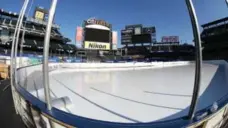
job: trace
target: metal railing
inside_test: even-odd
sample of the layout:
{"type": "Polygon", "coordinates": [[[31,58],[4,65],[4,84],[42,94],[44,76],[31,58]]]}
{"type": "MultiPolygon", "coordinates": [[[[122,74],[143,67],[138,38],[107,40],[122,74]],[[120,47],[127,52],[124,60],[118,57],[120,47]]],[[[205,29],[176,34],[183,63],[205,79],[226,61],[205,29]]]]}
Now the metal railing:
{"type": "Polygon", "coordinates": [[[44,49],[43,58],[44,56],[43,63],[43,79],[45,94],[45,99],[47,104],[48,110],[51,110],[52,106],[51,103],[50,94],[49,87],[50,89],[49,80],[49,71],[48,73],[49,69],[48,64],[49,64],[48,59],[49,55],[49,51],[50,37],[51,31],[53,20],[54,17],[57,4],[57,0],[52,0],[51,9],[50,7],[49,14],[48,23],[46,27],[46,31],[44,43],[44,49]]]}
{"type": "MultiPolygon", "coordinates": [[[[17,61],[15,57],[16,55],[17,57],[17,53],[15,51],[16,46],[14,46],[18,44],[18,42],[20,33],[23,19],[24,19],[24,15],[28,5],[29,1],[30,0],[25,0],[20,12],[17,22],[15,29],[15,30],[12,43],[11,52],[11,56],[10,71],[11,85],[11,89],[13,85],[14,87],[17,82],[16,75],[16,67],[17,69],[16,65],[17,67],[16,62],[17,61]]],[[[16,113],[18,113],[17,111],[16,109],[16,113]]],[[[12,90],[13,92],[13,89],[12,90]]],[[[14,104],[15,106],[15,103],[14,104]]]]}
{"type": "Polygon", "coordinates": [[[189,13],[191,20],[191,21],[193,32],[195,47],[195,74],[194,87],[193,92],[192,99],[189,111],[188,117],[192,120],[194,118],[194,114],[196,109],[198,98],[199,93],[200,89],[201,77],[202,59],[201,42],[200,34],[199,25],[195,10],[194,6],[192,2],[192,0],[186,0],[186,4],[188,8],[189,13]]]}

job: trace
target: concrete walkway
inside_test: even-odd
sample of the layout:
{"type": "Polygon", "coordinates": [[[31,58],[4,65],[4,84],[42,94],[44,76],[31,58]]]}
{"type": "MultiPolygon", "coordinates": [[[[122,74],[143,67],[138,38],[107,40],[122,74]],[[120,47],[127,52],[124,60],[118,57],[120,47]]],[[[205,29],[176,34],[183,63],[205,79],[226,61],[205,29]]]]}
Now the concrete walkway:
{"type": "Polygon", "coordinates": [[[10,80],[4,80],[0,82],[0,107],[1,105],[0,114],[0,127],[3,128],[26,128],[21,119],[19,115],[16,115],[15,110],[13,104],[12,96],[11,91],[10,85],[9,87],[8,85],[10,84],[10,80]]]}

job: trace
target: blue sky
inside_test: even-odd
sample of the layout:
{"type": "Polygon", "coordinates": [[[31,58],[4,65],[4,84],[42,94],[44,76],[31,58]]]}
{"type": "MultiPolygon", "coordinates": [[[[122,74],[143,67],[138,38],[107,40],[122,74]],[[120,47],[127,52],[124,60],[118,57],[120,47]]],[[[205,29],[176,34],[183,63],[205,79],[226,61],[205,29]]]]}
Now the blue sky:
{"type": "MultiPolygon", "coordinates": [[[[157,32],[157,40],[160,41],[162,36],[176,35],[180,36],[180,40],[191,42],[193,38],[192,35],[192,31],[190,21],[185,3],[185,0],[95,0],[59,0],[57,7],[55,21],[56,23],[61,25],[61,31],[64,35],[72,40],[72,43],[74,43],[76,26],[80,26],[82,23],[82,21],[91,17],[95,17],[99,19],[103,19],[112,24],[113,24],[113,30],[119,31],[124,28],[125,25],[132,24],[142,24],[145,26],[156,26],[157,32]]],[[[225,0],[193,0],[196,9],[200,25],[220,18],[228,17],[228,9],[225,3],[225,0]]],[[[15,12],[19,12],[22,5],[23,0],[0,0],[0,8],[3,8],[5,10],[15,12]]],[[[42,6],[48,9],[52,0],[34,0],[33,6],[37,5],[42,6]]],[[[31,16],[33,13],[33,8],[30,14],[31,16]]],[[[120,46],[120,42],[118,42],[118,46],[120,46]]],[[[120,33],[118,38],[120,39],[120,33]]]]}

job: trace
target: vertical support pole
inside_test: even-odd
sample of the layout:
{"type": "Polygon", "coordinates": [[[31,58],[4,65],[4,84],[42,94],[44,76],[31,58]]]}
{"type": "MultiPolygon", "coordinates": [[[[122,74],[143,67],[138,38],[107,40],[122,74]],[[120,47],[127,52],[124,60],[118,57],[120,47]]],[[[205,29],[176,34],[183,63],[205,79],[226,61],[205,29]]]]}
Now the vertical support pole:
{"type": "Polygon", "coordinates": [[[11,49],[11,59],[10,68],[11,70],[10,71],[11,85],[12,86],[14,86],[14,80],[13,76],[14,72],[14,55],[15,43],[15,39],[17,34],[17,30],[19,25],[19,21],[20,21],[22,15],[22,11],[23,11],[25,7],[26,1],[24,1],[24,3],[20,11],[20,13],[16,24],[14,33],[13,38],[11,49]]]}
{"type": "Polygon", "coordinates": [[[13,57],[14,61],[14,70],[15,82],[17,85],[17,75],[16,71],[17,67],[17,56],[18,46],[19,38],[21,30],[21,26],[22,26],[25,13],[26,10],[29,2],[29,0],[25,0],[25,7],[23,8],[21,17],[19,21],[17,32],[16,34],[17,34],[15,39],[16,41],[15,40],[15,44],[14,59],[13,57]]]}
{"type": "Polygon", "coordinates": [[[193,5],[192,0],[186,0],[186,4],[188,9],[191,20],[191,21],[193,32],[195,43],[195,77],[193,93],[192,99],[189,112],[188,115],[189,119],[193,120],[195,112],[197,104],[199,92],[200,91],[201,75],[202,59],[201,42],[199,27],[198,20],[196,14],[195,9],[193,5]]]}
{"type": "Polygon", "coordinates": [[[24,10],[25,3],[25,1],[20,11],[20,13],[16,24],[14,33],[13,38],[11,49],[11,59],[10,63],[11,61],[10,66],[10,74],[11,82],[11,86],[14,86],[14,81],[13,74],[14,68],[13,70],[14,62],[14,58],[13,60],[14,56],[14,53],[15,41],[17,30],[21,16],[23,8],[24,10]]]}
{"type": "MultiPolygon", "coordinates": [[[[23,28],[23,32],[21,40],[20,49],[20,50],[19,54],[20,52],[19,57],[20,57],[19,64],[20,67],[23,66],[22,64],[22,60],[21,56],[22,58],[23,48],[23,44],[25,40],[24,39],[26,28],[27,21],[26,21],[23,28]]],[[[30,12],[33,5],[34,0],[32,0],[30,7],[27,13],[27,17],[29,17],[30,12]]]]}
{"type": "MultiPolygon", "coordinates": [[[[16,24],[14,33],[13,38],[11,50],[11,56],[10,71],[11,87],[13,99],[14,101],[14,106],[16,105],[15,102],[14,96],[14,92],[12,91],[14,91],[13,86],[16,86],[14,85],[15,81],[14,82],[15,78],[14,66],[15,64],[13,63],[15,63],[14,59],[14,55],[15,41],[17,34],[18,29],[20,29],[20,25],[19,24],[21,19],[24,19],[22,18],[23,14],[23,10],[26,10],[27,6],[28,0],[25,0],[21,9],[20,12],[18,19],[16,24]]],[[[16,112],[18,115],[17,109],[16,112]]]]}
{"type": "Polygon", "coordinates": [[[21,56],[22,58],[23,49],[23,45],[25,41],[24,39],[25,33],[25,31],[26,27],[24,25],[23,30],[23,32],[21,40],[20,49],[19,56],[20,58],[19,63],[19,67],[23,66],[22,64],[22,60],[21,56]]]}
{"type": "Polygon", "coordinates": [[[45,98],[48,110],[51,110],[52,108],[51,104],[50,93],[49,88],[50,90],[49,79],[49,69],[48,64],[49,64],[48,60],[49,56],[49,49],[50,37],[52,25],[54,17],[57,4],[57,0],[52,0],[51,9],[50,7],[49,13],[48,24],[46,26],[46,32],[44,41],[44,45],[43,60],[43,81],[45,94],[45,98]]]}
{"type": "MultiPolygon", "coordinates": [[[[13,70],[14,61],[13,57],[14,53],[14,49],[15,41],[16,34],[19,22],[23,8],[24,8],[25,2],[24,3],[20,11],[20,13],[16,24],[14,33],[13,38],[11,49],[11,54],[10,69],[10,78],[12,95],[14,104],[14,106],[16,105],[15,103],[14,88],[13,90],[14,82],[14,77],[13,73],[14,69],[13,70]]],[[[19,114],[16,108],[16,106],[15,108],[16,114],[19,114]]]]}

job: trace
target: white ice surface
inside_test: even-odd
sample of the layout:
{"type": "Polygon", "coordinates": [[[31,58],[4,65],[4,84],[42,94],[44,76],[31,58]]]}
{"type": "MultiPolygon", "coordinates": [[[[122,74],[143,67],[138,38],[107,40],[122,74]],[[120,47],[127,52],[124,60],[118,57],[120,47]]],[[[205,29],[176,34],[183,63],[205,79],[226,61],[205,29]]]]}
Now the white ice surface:
{"type": "MultiPolygon", "coordinates": [[[[53,71],[50,75],[50,86],[52,92],[52,96],[62,97],[66,96],[70,98],[74,106],[70,110],[70,112],[76,115],[92,119],[116,122],[149,122],[157,120],[165,120],[185,116],[188,112],[188,108],[190,104],[194,81],[194,64],[190,64],[190,65],[174,67],[154,69],[143,69],[139,70],[117,71],[110,70],[102,71],[81,71],[70,69],[60,69],[53,71]]],[[[225,80],[225,74],[222,68],[220,68],[216,65],[207,64],[203,64],[202,78],[199,101],[198,110],[213,104],[214,101],[218,100],[228,92],[228,87],[225,80]]],[[[35,80],[36,85],[42,85],[42,80],[35,80]]]]}

